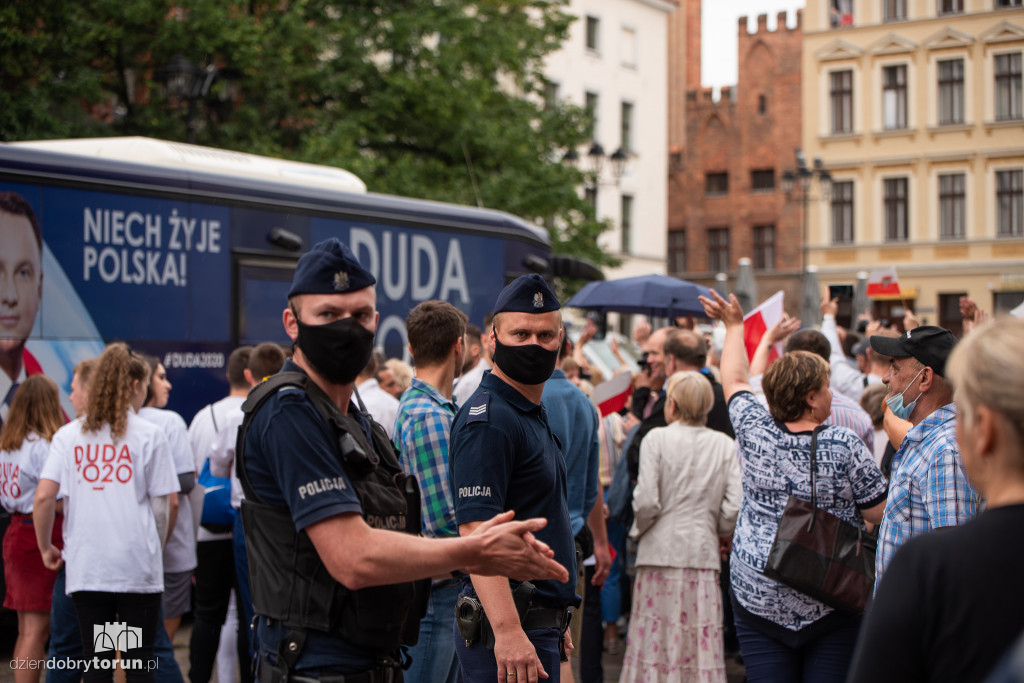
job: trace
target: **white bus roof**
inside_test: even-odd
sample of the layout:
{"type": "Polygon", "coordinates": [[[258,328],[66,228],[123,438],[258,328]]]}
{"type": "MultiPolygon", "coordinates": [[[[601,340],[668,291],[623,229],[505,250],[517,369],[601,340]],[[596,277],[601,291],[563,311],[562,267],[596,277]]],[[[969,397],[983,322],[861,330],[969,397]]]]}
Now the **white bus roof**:
{"type": "Polygon", "coordinates": [[[61,153],[201,172],[208,172],[237,177],[271,181],[309,188],[313,187],[361,194],[366,193],[366,183],[350,172],[339,168],[260,156],[245,153],[142,137],[109,137],[15,142],[10,145],[61,153]]]}

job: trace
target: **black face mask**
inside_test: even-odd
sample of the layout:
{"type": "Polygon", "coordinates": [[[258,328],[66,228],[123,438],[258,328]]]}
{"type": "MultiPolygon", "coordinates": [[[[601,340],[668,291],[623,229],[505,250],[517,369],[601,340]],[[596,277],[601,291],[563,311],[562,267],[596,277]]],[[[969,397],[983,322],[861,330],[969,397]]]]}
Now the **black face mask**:
{"type": "Polygon", "coordinates": [[[345,318],[323,325],[306,325],[296,317],[299,333],[296,343],[315,370],[331,383],[341,385],[352,383],[369,361],[373,348],[374,333],[368,330],[351,317],[345,318]]]}
{"type": "Polygon", "coordinates": [[[513,380],[526,385],[537,385],[546,382],[550,377],[557,363],[558,353],[557,349],[550,351],[539,345],[535,344],[516,346],[510,346],[502,344],[495,333],[495,350],[493,358],[494,364],[500,368],[503,373],[513,380]]]}

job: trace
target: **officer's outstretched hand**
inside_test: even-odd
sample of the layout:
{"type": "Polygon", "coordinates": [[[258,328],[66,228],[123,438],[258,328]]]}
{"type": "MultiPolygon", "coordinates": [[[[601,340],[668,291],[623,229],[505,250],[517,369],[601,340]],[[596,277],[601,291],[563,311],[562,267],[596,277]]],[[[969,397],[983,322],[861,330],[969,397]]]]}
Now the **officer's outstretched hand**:
{"type": "Polygon", "coordinates": [[[499,514],[476,527],[470,537],[479,542],[477,561],[465,569],[468,573],[486,576],[505,576],[518,580],[552,579],[563,583],[569,580],[568,570],[553,559],[554,553],[549,546],[536,538],[533,533],[543,528],[547,522],[542,518],[514,521],[514,511],[509,510],[499,514]]]}

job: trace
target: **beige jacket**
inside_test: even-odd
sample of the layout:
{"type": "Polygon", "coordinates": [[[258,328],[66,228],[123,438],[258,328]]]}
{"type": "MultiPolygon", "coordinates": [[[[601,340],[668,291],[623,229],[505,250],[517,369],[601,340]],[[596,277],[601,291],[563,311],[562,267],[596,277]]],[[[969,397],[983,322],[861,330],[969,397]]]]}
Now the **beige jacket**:
{"type": "Polygon", "coordinates": [[[666,427],[650,430],[641,443],[639,474],[633,501],[635,520],[629,536],[638,542],[636,565],[720,570],[719,536],[730,536],[735,526],[741,499],[741,479],[737,453],[733,438],[704,427],[695,427],[675,422],[666,427]]]}

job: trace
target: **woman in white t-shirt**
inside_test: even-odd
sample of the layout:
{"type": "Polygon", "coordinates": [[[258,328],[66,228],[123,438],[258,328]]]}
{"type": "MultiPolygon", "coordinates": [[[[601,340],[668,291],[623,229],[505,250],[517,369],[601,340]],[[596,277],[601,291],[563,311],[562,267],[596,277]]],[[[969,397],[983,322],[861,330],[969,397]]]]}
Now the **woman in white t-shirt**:
{"type": "MultiPolygon", "coordinates": [[[[6,596],[2,606],[18,612],[18,634],[12,658],[15,662],[34,662],[45,658],[44,648],[49,632],[49,613],[56,572],[46,569],[39,551],[32,522],[32,506],[38,481],[53,435],[64,423],[57,386],[50,378],[35,374],[22,382],[15,394],[0,437],[0,505],[11,514],[11,520],[3,539],[3,553],[6,596]]],[[[23,665],[14,668],[15,683],[38,683],[40,670],[23,665]]],[[[57,548],[62,546],[60,527],[55,525],[51,541],[57,548]]]]}
{"type": "MultiPolygon", "coordinates": [[[[176,519],[163,552],[164,569],[163,622],[169,638],[173,641],[183,614],[190,609],[192,575],[197,565],[195,526],[193,522],[192,508],[184,496],[180,502],[176,519]]],[[[188,436],[186,423],[178,413],[165,409],[172,386],[168,380],[165,368],[157,358],[146,354],[140,354],[150,369],[150,378],[143,406],[138,412],[139,416],[161,428],[167,438],[171,456],[182,496],[187,494],[194,488],[196,477],[194,456],[188,436]]]]}
{"type": "Polygon", "coordinates": [[[113,680],[114,656],[119,650],[128,681],[155,681],[153,646],[157,628],[163,582],[160,529],[176,511],[178,485],[164,431],[134,414],[145,398],[149,375],[148,366],[124,344],[112,344],[100,358],[91,382],[87,416],[63,427],[54,435],[37,490],[33,511],[38,543],[46,567],[56,570],[62,563],[61,553],[49,540],[54,521],[54,507],[58,492],[64,497],[66,518],[63,559],[66,563],[66,590],[75,603],[83,647],[83,659],[92,663],[84,673],[85,682],[113,680]]]}

